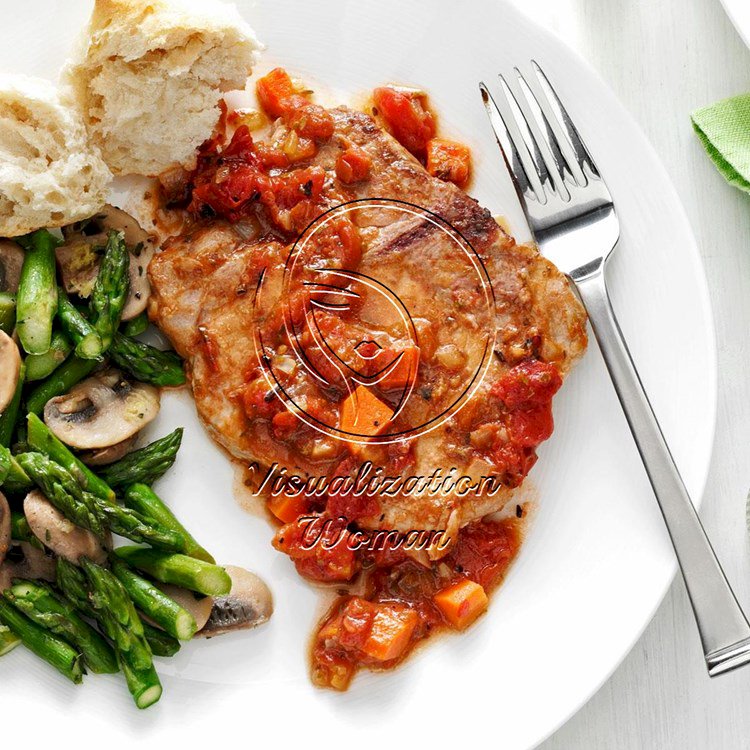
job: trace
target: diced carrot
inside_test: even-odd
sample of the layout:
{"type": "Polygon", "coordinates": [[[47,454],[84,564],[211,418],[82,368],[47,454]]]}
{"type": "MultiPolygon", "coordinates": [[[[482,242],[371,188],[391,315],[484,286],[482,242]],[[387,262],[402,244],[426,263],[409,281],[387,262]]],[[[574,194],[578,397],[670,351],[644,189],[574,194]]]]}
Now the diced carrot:
{"type": "Polygon", "coordinates": [[[281,68],[275,68],[256,82],[256,90],[260,104],[267,114],[272,117],[280,117],[285,113],[303,105],[306,101],[304,97],[296,93],[293,82],[285,70],[281,68]]]}
{"type": "Polygon", "coordinates": [[[302,515],[309,512],[309,504],[306,498],[302,496],[293,497],[285,495],[280,495],[270,499],[267,504],[268,509],[280,520],[286,524],[294,522],[302,515]]]}
{"type": "Polygon", "coordinates": [[[434,597],[435,603],[447,621],[457,629],[462,630],[469,626],[480,614],[486,610],[488,603],[488,598],[483,586],[469,579],[464,579],[439,591],[434,597]]]}
{"type": "Polygon", "coordinates": [[[346,184],[350,184],[367,179],[369,176],[372,162],[370,156],[362,149],[355,147],[349,147],[338,156],[336,163],[336,174],[340,181],[346,184]]]}
{"type": "Polygon", "coordinates": [[[471,154],[469,148],[462,144],[447,140],[434,138],[427,143],[426,148],[427,157],[426,166],[428,173],[445,181],[450,181],[461,187],[467,183],[470,175],[471,167],[471,154]]]}
{"type": "Polygon", "coordinates": [[[362,651],[372,658],[382,662],[389,661],[401,657],[405,652],[409,645],[411,637],[419,621],[419,616],[415,610],[396,610],[390,607],[379,609],[374,618],[370,634],[362,646],[362,651]]]}
{"type": "Polygon", "coordinates": [[[402,352],[399,360],[393,369],[380,382],[381,387],[385,389],[399,388],[403,388],[414,382],[417,374],[420,356],[420,349],[417,347],[411,347],[402,352]]]}
{"type": "Polygon", "coordinates": [[[340,428],[344,433],[366,436],[374,436],[382,433],[388,427],[389,419],[393,416],[393,411],[390,406],[379,399],[366,387],[359,385],[343,402],[340,415],[340,428]]]}

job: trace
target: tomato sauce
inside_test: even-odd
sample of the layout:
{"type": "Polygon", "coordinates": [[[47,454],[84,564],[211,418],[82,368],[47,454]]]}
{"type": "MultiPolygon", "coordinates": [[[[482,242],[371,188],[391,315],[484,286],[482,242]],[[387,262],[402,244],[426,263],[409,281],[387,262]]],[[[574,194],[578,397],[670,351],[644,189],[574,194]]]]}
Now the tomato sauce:
{"type": "MultiPolygon", "coordinates": [[[[521,543],[521,521],[517,518],[475,521],[461,529],[444,556],[407,552],[402,544],[373,549],[356,544],[362,530],[376,526],[381,510],[377,497],[343,490],[314,495],[272,498],[267,507],[282,524],[272,543],[292,560],[299,574],[314,582],[356,587],[357,594],[342,594],[320,623],[311,650],[313,680],[319,685],[344,690],[359,668],[384,669],[400,663],[420,641],[438,631],[465,629],[487,608],[487,594],[500,584],[521,543]]],[[[195,171],[175,193],[197,221],[219,217],[232,223],[253,219],[282,242],[291,242],[321,213],[346,195],[346,186],[369,179],[372,164],[367,152],[354,146],[346,147],[335,161],[335,178],[310,161],[334,133],[333,119],[325,109],[311,102],[283,69],[273,70],[257,82],[257,95],[265,114],[277,121],[279,135],[270,142],[256,143],[247,124],[240,122],[229,137],[230,118],[225,113],[214,137],[202,146],[195,171]]],[[[551,401],[562,380],[555,366],[538,360],[531,351],[529,358],[509,368],[491,389],[492,407],[481,413],[463,410],[457,423],[477,456],[495,467],[504,486],[517,488],[535,462],[535,448],[553,432],[551,401]]],[[[466,146],[438,138],[436,120],[423,93],[382,86],[373,92],[374,113],[383,126],[436,177],[464,186],[470,178],[471,157],[466,146]]],[[[260,425],[293,456],[297,452],[319,449],[331,476],[355,476],[365,456],[333,439],[323,444],[314,429],[301,423],[268,386],[259,366],[247,369],[245,387],[237,397],[250,425],[260,425]]],[[[418,347],[385,333],[369,343],[350,315],[321,312],[316,319],[318,328],[345,358],[351,355],[346,342],[365,341],[358,355],[373,362],[362,366],[377,372],[378,349],[391,361],[400,353],[399,366],[373,388],[373,429],[378,428],[377,409],[393,406],[394,394],[436,350],[435,332],[421,330],[418,347]]],[[[361,260],[362,239],[356,226],[347,218],[329,222],[318,237],[309,265],[356,270],[361,260]]],[[[306,414],[325,423],[346,423],[346,400],[334,387],[324,392],[301,383],[306,414]]],[[[390,474],[406,474],[416,461],[409,441],[396,441],[384,446],[373,446],[374,454],[390,474]]],[[[288,349],[283,314],[275,313],[259,324],[265,345],[281,356],[288,349]]],[[[333,383],[330,362],[314,337],[304,332],[298,341],[309,363],[333,383]]],[[[304,295],[287,300],[292,324],[306,316],[304,295]]],[[[456,289],[456,305],[469,308],[477,304],[474,290],[456,289]]],[[[450,377],[450,362],[432,366],[433,377],[450,377]]]]}
{"type": "Polygon", "coordinates": [[[481,520],[462,529],[457,543],[448,556],[427,567],[396,551],[372,555],[365,562],[363,595],[340,597],[322,620],[311,647],[312,678],[317,685],[342,690],[346,688],[359,668],[388,669],[400,663],[419,642],[436,633],[457,629],[436,603],[436,596],[456,582],[473,581],[489,592],[500,584],[521,544],[521,528],[518,519],[510,518],[499,521],[481,520]]]}

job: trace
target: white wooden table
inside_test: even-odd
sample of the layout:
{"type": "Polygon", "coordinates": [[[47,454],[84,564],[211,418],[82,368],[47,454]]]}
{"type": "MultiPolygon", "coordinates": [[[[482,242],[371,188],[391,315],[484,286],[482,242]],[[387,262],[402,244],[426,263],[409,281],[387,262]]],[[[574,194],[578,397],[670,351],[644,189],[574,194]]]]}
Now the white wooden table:
{"type": "MultiPolygon", "coordinates": [[[[750,55],[717,0],[513,0],[522,10],[559,35],[600,73],[640,124],[666,166],[686,208],[703,257],[714,309],[719,355],[719,401],[715,449],[701,516],[723,565],[746,611],[750,613],[750,543],[745,527],[745,497],[750,487],[750,198],[727,186],[704,154],[690,126],[689,113],[696,108],[732,94],[750,92],[750,55]]],[[[682,582],[678,578],[640,641],[596,697],[541,747],[545,750],[743,750],[750,747],[750,667],[712,680],[707,678],[696,630],[682,582]]]]}

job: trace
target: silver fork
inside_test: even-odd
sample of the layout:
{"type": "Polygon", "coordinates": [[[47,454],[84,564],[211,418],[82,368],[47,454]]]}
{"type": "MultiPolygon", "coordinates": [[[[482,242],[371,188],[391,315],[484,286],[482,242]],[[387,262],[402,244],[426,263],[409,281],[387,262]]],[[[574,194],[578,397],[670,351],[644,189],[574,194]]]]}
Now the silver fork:
{"type": "Polygon", "coordinates": [[[613,252],[619,239],[619,224],[612,197],[580,135],[541,68],[532,61],[541,97],[537,97],[517,68],[518,83],[530,117],[526,115],[503,76],[498,77],[506,109],[504,115],[484,83],[479,85],[489,118],[535,240],[541,252],[567,274],[581,298],[668,529],[685,582],[699,630],[709,675],[715,676],[750,662],[750,626],[723,572],[684,485],[645,392],[610,303],[604,273],[607,260],[613,252]]]}

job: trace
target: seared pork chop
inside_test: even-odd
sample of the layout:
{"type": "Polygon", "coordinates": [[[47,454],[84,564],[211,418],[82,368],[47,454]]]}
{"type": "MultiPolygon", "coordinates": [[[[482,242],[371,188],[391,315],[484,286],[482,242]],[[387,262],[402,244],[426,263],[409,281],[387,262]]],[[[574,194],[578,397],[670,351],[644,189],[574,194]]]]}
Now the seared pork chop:
{"type": "MultiPolygon", "coordinates": [[[[357,294],[358,308],[340,312],[332,302],[315,308],[317,328],[339,341],[345,366],[370,349],[418,358],[412,392],[392,426],[394,436],[405,425],[405,432],[444,412],[479,371],[481,382],[461,409],[426,433],[385,441],[353,445],[331,433],[347,419],[344,404],[352,389],[336,373],[322,381],[328,362],[318,341],[300,338],[306,368],[294,356],[288,326],[289,289],[283,274],[296,234],[285,213],[281,230],[264,221],[249,239],[247,227],[209,216],[167,242],[148,269],[153,290],[149,313],[185,359],[199,414],[212,436],[236,458],[306,476],[352,475],[367,460],[387,474],[430,476],[438,469],[477,479],[495,476],[502,487],[492,493],[397,493],[394,497],[329,499],[328,512],[342,513],[363,527],[453,530],[503,507],[535,461],[535,447],[552,432],[550,402],[562,379],[586,348],[585,314],[564,276],[533,247],[516,244],[485,209],[456,186],[430,176],[420,163],[367,115],[344,107],[330,110],[335,130],[305,165],[312,178],[300,188],[308,193],[315,177],[323,182],[316,199],[316,214],[348,201],[371,198],[403,201],[427,210],[409,214],[376,204],[349,213],[326,231],[325,268],[342,268],[376,279],[399,298],[414,324],[410,335],[377,315],[377,294],[357,294]],[[336,175],[337,158],[353,147],[366,153],[372,163],[367,179],[344,185],[336,175]],[[481,260],[478,272],[427,212],[437,215],[462,237],[481,260]],[[285,395],[304,408],[304,416],[290,412],[267,376],[275,364],[285,395]],[[490,306],[480,280],[482,264],[491,285],[490,306]],[[495,338],[488,356],[482,347],[489,329],[495,338]],[[355,339],[367,345],[353,352],[355,339]],[[357,327],[369,328],[369,340],[357,327]]],[[[378,403],[396,407],[392,388],[403,384],[394,376],[375,387],[378,403]]],[[[327,500],[315,496],[308,507],[321,511],[327,500]]],[[[321,264],[315,253],[304,260],[321,264]]],[[[284,177],[284,167],[269,172],[284,177]]]]}

